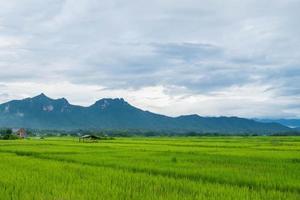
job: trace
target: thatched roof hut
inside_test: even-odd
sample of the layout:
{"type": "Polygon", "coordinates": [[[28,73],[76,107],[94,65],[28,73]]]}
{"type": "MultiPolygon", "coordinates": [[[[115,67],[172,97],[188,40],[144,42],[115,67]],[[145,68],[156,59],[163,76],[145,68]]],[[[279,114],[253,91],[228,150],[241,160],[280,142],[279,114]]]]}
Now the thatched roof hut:
{"type": "Polygon", "coordinates": [[[83,141],[81,142],[90,141],[95,141],[100,140],[100,137],[93,135],[84,135],[79,138],[79,142],[80,142],[83,141]]]}

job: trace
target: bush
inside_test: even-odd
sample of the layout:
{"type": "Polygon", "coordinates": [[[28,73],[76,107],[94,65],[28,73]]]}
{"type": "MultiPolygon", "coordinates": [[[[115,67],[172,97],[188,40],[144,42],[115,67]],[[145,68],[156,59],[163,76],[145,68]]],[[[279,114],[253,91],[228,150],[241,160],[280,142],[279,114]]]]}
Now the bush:
{"type": "Polygon", "coordinates": [[[177,163],[177,159],[178,158],[174,157],[170,160],[174,163],[177,163]]]}
{"type": "Polygon", "coordinates": [[[19,139],[16,135],[8,134],[4,135],[1,139],[6,140],[15,140],[19,139]]]}

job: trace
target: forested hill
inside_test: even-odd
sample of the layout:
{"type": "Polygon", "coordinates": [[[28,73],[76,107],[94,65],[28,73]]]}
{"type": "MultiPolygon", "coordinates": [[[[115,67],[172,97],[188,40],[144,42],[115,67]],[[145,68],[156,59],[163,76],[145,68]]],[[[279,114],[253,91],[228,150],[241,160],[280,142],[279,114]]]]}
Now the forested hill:
{"type": "Polygon", "coordinates": [[[52,99],[43,94],[34,97],[21,100],[14,100],[0,105],[0,127],[6,127],[17,128],[21,127],[39,129],[62,129],[66,130],[83,129],[135,129],[178,132],[221,133],[229,133],[233,134],[240,133],[248,133],[267,134],[290,131],[291,129],[277,123],[268,123],[258,122],[253,120],[235,117],[203,117],[196,115],[192,115],[176,117],[169,117],[142,110],[131,105],[123,99],[102,99],[87,107],[72,105],[65,98],[57,99],[52,99]]]}

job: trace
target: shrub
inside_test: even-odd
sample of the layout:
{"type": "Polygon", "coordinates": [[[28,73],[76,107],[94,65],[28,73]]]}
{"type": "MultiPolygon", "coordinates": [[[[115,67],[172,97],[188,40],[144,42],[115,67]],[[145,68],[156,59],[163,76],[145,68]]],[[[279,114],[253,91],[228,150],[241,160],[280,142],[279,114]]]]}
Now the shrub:
{"type": "Polygon", "coordinates": [[[178,158],[174,157],[170,160],[174,163],[177,163],[177,159],[178,158]]]}
{"type": "Polygon", "coordinates": [[[6,140],[13,140],[20,139],[15,135],[8,134],[4,135],[1,139],[6,140]]]}

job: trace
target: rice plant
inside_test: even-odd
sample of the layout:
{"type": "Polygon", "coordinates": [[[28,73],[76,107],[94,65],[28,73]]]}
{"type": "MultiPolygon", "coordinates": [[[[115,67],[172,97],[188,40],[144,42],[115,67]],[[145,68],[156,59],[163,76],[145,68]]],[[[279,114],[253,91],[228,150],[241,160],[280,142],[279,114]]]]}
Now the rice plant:
{"type": "Polygon", "coordinates": [[[32,140],[0,141],[0,199],[26,200],[31,199],[43,200],[72,199],[170,199],[279,199],[300,199],[300,138],[296,137],[200,137],[182,138],[118,138],[114,140],[102,141],[98,143],[81,143],[71,138],[51,138],[43,140],[32,140]]]}

